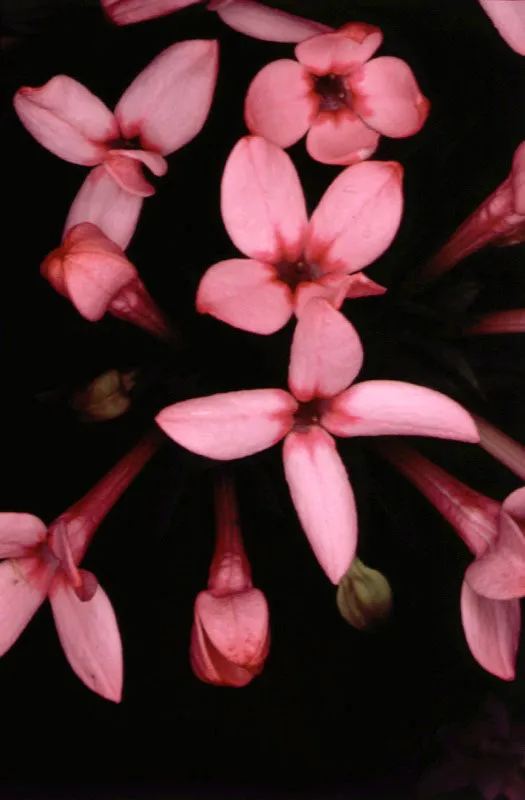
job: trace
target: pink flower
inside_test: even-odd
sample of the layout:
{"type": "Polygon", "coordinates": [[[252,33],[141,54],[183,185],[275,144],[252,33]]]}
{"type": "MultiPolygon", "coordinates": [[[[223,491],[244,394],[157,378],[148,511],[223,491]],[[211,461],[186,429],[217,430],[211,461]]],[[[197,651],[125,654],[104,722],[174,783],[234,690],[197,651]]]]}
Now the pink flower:
{"type": "Polygon", "coordinates": [[[129,453],[84,497],[54,521],[48,528],[35,516],[23,513],[0,513],[0,557],[5,559],[0,565],[0,656],[11,648],[45,599],[49,597],[58,634],[66,656],[73,670],[88,688],[108,699],[120,702],[122,687],[122,647],[115,613],[107,596],[92,573],[78,567],[97,528],[118,499],[156,450],[157,446],[152,436],[144,439],[129,453]]]}
{"type": "Polygon", "coordinates": [[[107,311],[114,316],[137,325],[163,339],[169,335],[167,324],[138,275],[136,268],[126,257],[122,249],[93,224],[86,222],[75,226],[68,232],[61,246],[50,253],[41,265],[41,273],[59,293],[68,298],[83,317],[91,321],[99,321],[107,311]]]}
{"type": "Polygon", "coordinates": [[[267,65],[254,78],[248,90],[245,105],[245,121],[250,131],[286,148],[294,144],[307,133],[306,148],[311,157],[322,163],[348,165],[368,158],[375,152],[381,135],[397,138],[409,136],[420,130],[429,114],[429,102],[421,93],[413,73],[405,62],[397,58],[386,56],[370,60],[383,41],[379,28],[363,23],[350,23],[337,31],[312,37],[298,44],[295,49],[296,60],[281,59],[267,65]]]}
{"type": "Polygon", "coordinates": [[[501,35],[508,45],[514,50],[521,55],[525,55],[525,0],[479,0],[482,7],[486,12],[501,35]]]}
{"type": "Polygon", "coordinates": [[[196,40],[177,43],[160,53],[135,79],[122,96],[113,113],[85,87],[72,78],[62,75],[56,76],[39,88],[23,87],[14,96],[14,107],[23,124],[39,143],[66,161],[87,166],[103,165],[104,171],[98,170],[95,179],[88,175],[89,190],[81,189],[71,212],[70,225],[85,221],[97,222],[105,233],[125,247],[132,236],[140,210],[141,198],[152,195],[156,190],[143,176],[142,165],[159,177],[167,172],[167,163],[164,157],[185,145],[199,133],[209,113],[217,76],[218,46],[216,41],[196,40]],[[120,197],[114,183],[134,198],[120,197]],[[113,207],[117,195],[117,206],[113,207]]]}
{"type": "Polygon", "coordinates": [[[395,162],[371,162],[347,168],[331,184],[308,222],[304,196],[297,173],[288,155],[277,146],[261,138],[247,136],[238,142],[228,158],[222,179],[221,208],[224,224],[233,242],[248,258],[222,261],[210,267],[201,280],[196,297],[197,310],[211,315],[238,328],[260,334],[271,334],[284,326],[294,312],[298,314],[309,298],[322,295],[338,309],[345,298],[382,293],[386,290],[367,278],[360,270],[378,258],[390,245],[400,224],[403,203],[401,166],[395,162]]]}
{"type": "MultiPolygon", "coordinates": [[[[513,494],[502,504],[473,490],[416,452],[401,445],[380,444],[379,452],[395,465],[427,498],[457,532],[474,555],[476,560],[467,568],[461,591],[461,610],[463,627],[467,643],[473,656],[483,668],[504,680],[513,680],[515,676],[515,665],[520,633],[521,617],[519,594],[505,593],[499,580],[506,558],[511,557],[507,567],[512,568],[512,555],[505,547],[507,540],[505,531],[515,525],[508,513],[521,503],[525,509],[523,494],[513,502],[514,495],[519,495],[522,490],[513,494]],[[493,552],[500,554],[495,563],[487,560],[493,552]]],[[[511,543],[517,553],[520,547],[514,537],[511,543]]],[[[512,528],[512,536],[517,532],[512,528]]],[[[517,588],[515,580],[512,587],[517,588]]]]}
{"type": "Polygon", "coordinates": [[[218,685],[240,687],[246,685],[262,671],[270,646],[269,611],[265,596],[260,590],[253,588],[250,566],[243,545],[238,520],[235,492],[232,481],[222,475],[216,482],[215,498],[217,536],[215,554],[211,565],[207,591],[200,592],[195,601],[195,616],[191,639],[191,662],[194,673],[200,680],[218,685]]]}
{"type": "Polygon", "coordinates": [[[185,448],[201,455],[221,460],[241,458],[262,451],[285,438],[283,453],[285,473],[298,516],[318,561],[332,582],[337,584],[348,568],[354,556],[357,538],[357,523],[354,497],[343,463],[337,453],[332,434],[343,437],[399,434],[432,436],[478,441],[477,429],[469,414],[454,401],[431,389],[395,381],[365,381],[344,390],[360,372],[363,356],[361,342],[353,326],[323,298],[313,298],[305,307],[299,319],[293,338],[288,376],[290,393],[279,389],[239,391],[184,401],[164,408],[155,419],[165,433],[185,448]]]}
{"type": "Polygon", "coordinates": [[[510,175],[460,226],[446,243],[430,261],[418,277],[420,283],[433,279],[448,271],[460,261],[488,244],[503,246],[517,244],[525,241],[525,141],[515,151],[510,175]]]}

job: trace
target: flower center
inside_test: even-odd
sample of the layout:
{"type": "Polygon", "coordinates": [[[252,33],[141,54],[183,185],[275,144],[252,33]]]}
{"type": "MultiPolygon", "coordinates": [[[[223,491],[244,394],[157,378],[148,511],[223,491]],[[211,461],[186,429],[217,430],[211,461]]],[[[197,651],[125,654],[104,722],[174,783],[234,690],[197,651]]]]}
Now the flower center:
{"type": "Polygon", "coordinates": [[[142,147],[138,136],[131,139],[121,138],[120,137],[114,140],[109,143],[109,149],[116,150],[138,150],[142,149],[142,147]]]}
{"type": "Polygon", "coordinates": [[[281,281],[285,283],[294,291],[301,282],[314,282],[320,278],[324,274],[322,269],[316,264],[312,264],[302,257],[295,262],[283,261],[276,265],[278,276],[281,281]]]}
{"type": "Polygon", "coordinates": [[[327,409],[329,401],[323,398],[313,398],[312,400],[300,404],[294,416],[293,430],[296,432],[306,432],[311,427],[315,425],[319,425],[323,414],[327,409]]]}
{"type": "Polygon", "coordinates": [[[316,93],[320,96],[319,111],[337,111],[346,108],[351,107],[352,97],[350,90],[346,86],[344,77],[332,73],[322,76],[314,76],[314,85],[316,93]]]}

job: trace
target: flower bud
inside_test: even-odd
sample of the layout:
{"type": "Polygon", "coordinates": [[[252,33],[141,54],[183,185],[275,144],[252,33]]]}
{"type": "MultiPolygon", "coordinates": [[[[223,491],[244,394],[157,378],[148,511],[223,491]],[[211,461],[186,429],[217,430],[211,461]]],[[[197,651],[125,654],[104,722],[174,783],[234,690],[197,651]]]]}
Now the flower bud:
{"type": "Polygon", "coordinates": [[[390,613],[392,605],[392,592],[388,581],[382,573],[365,565],[357,556],[339,583],[336,599],[339,610],[344,619],[351,625],[359,630],[363,630],[387,617],[390,613]]]}
{"type": "Polygon", "coordinates": [[[129,410],[131,403],[130,392],[135,385],[137,377],[137,370],[131,370],[123,373],[116,369],[111,369],[98,376],[85,388],[76,393],[72,402],[73,408],[78,412],[82,420],[88,422],[100,422],[117,418],[129,410]]]}

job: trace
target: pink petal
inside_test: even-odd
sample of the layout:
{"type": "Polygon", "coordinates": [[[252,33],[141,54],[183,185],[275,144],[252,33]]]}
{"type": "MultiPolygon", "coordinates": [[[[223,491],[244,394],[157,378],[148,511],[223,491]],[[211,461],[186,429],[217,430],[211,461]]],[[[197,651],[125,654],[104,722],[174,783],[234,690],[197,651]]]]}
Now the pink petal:
{"type": "Polygon", "coordinates": [[[216,11],[222,20],[233,29],[246,35],[263,40],[277,42],[299,42],[311,36],[331,30],[328,26],[265,5],[254,0],[212,0],[207,7],[209,11],[216,11]]]}
{"type": "Polygon", "coordinates": [[[117,184],[125,191],[142,198],[152,196],[155,192],[155,188],[146,179],[143,174],[141,163],[126,157],[110,155],[104,161],[104,167],[117,184]]]}
{"type": "Polygon", "coordinates": [[[204,1],[202,0],[101,0],[103,8],[110,19],[118,25],[125,25],[144,21],[166,15],[186,7],[204,1]]]}
{"type": "Polygon", "coordinates": [[[369,296],[373,296],[385,294],[387,292],[387,288],[377,283],[369,278],[362,272],[351,274],[347,290],[346,297],[349,298],[357,298],[369,296]]]}
{"type": "Polygon", "coordinates": [[[105,698],[117,702],[121,700],[123,675],[122,646],[117,622],[113,608],[106,594],[100,586],[89,601],[82,602],[64,577],[57,575],[50,593],[50,600],[57,631],[66,656],[74,672],[88,688],[105,698]]]}
{"type": "Polygon", "coordinates": [[[291,392],[299,402],[308,402],[315,397],[330,398],[340,392],[353,381],[361,369],[364,355],[361,341],[353,325],[325,299],[313,298],[306,305],[300,315],[292,341],[288,379],[291,392]]]}
{"type": "Polygon", "coordinates": [[[515,152],[513,159],[511,174],[512,189],[514,197],[514,207],[516,214],[525,215],[525,141],[518,146],[515,152]]]}
{"type": "Polygon", "coordinates": [[[469,442],[479,442],[479,434],[473,419],[467,411],[455,401],[436,391],[425,387],[403,382],[384,380],[374,380],[356,384],[335,398],[323,418],[323,424],[332,434],[341,436],[412,435],[451,439],[469,442]]]}
{"type": "Polygon", "coordinates": [[[331,74],[340,75],[348,75],[359,65],[368,60],[381,45],[383,36],[379,28],[365,23],[352,23],[335,32],[317,36],[297,45],[295,52],[296,58],[310,72],[319,76],[331,74]]]}
{"type": "Polygon", "coordinates": [[[54,566],[43,564],[40,558],[30,557],[3,561],[0,565],[0,655],[4,655],[16,641],[45,599],[54,574],[54,566]]]}
{"type": "Polygon", "coordinates": [[[265,596],[259,589],[251,589],[218,597],[207,591],[199,593],[195,603],[195,615],[199,620],[211,645],[228,661],[238,666],[251,671],[261,666],[268,651],[269,625],[269,611],[265,596]]]}
{"type": "Polygon", "coordinates": [[[295,313],[299,317],[306,304],[310,299],[318,297],[326,299],[335,309],[339,309],[342,305],[352,285],[354,276],[338,272],[327,273],[315,281],[307,282],[302,282],[296,287],[294,300],[295,306],[295,313]]]}
{"type": "Polygon", "coordinates": [[[124,137],[131,139],[139,135],[142,148],[166,155],[177,150],[194,138],[201,130],[209,113],[216,83],[218,64],[218,42],[209,40],[192,40],[177,43],[162,51],[135,79],[122,96],[115,110],[115,115],[124,137]]]}
{"type": "Polygon", "coordinates": [[[290,147],[305,135],[317,112],[319,104],[319,97],[313,93],[313,82],[310,76],[302,66],[295,61],[288,59],[280,59],[269,64],[259,71],[252,81],[248,89],[245,102],[244,115],[246,125],[251,132],[285,148],[290,147]]]}
{"type": "Polygon", "coordinates": [[[260,261],[274,263],[284,260],[295,261],[301,255],[307,223],[307,217],[304,196],[298,175],[289,156],[275,145],[259,137],[247,136],[238,141],[228,158],[222,178],[221,197],[221,210],[224,223],[230,237],[238,249],[250,258],[260,261]]]}
{"type": "Polygon", "coordinates": [[[167,173],[168,167],[166,159],[158,153],[142,150],[116,149],[110,149],[108,152],[109,157],[116,156],[121,156],[125,158],[140,162],[150,170],[155,176],[163,176],[167,173]]]}
{"type": "Polygon", "coordinates": [[[467,569],[465,577],[472,589],[483,596],[497,600],[509,600],[515,598],[525,597],[525,542],[523,529],[509,514],[502,510],[499,522],[499,535],[492,547],[485,555],[478,559],[467,569]]]}
{"type": "Polygon", "coordinates": [[[525,486],[508,495],[502,504],[502,510],[507,514],[511,516],[521,524],[525,524],[525,486]]]}
{"type": "Polygon", "coordinates": [[[502,37],[511,48],[521,55],[525,55],[525,0],[479,0],[482,7],[488,15],[502,37]]]}
{"type": "Polygon", "coordinates": [[[103,165],[92,170],[81,187],[70,209],[65,226],[63,236],[73,227],[82,222],[90,222],[94,224],[115,243],[126,249],[135,231],[142,206],[143,199],[122,189],[107,172],[103,165]]]}
{"type": "Polygon", "coordinates": [[[81,165],[91,166],[101,162],[105,153],[105,142],[119,135],[117,124],[112,114],[103,103],[81,84],[68,76],[58,75],[39,88],[23,87],[16,92],[14,99],[14,107],[22,123],[35,139],[47,149],[64,160],[81,165]]]}
{"type": "Polygon", "coordinates": [[[421,129],[429,113],[430,107],[429,101],[422,95],[412,70],[404,61],[393,57],[385,56],[374,59],[366,64],[349,78],[349,84],[353,97],[353,109],[365,122],[382,134],[392,137],[405,137],[414,134],[421,129]]]}
{"type": "Polygon", "coordinates": [[[351,165],[367,159],[374,153],[378,145],[380,137],[378,133],[370,128],[355,114],[349,110],[321,113],[313,122],[307,136],[306,145],[308,152],[313,159],[322,163],[338,165],[351,165]]]}
{"type": "Polygon", "coordinates": [[[461,592],[461,612],[464,631],[467,642],[473,656],[484,669],[504,680],[513,680],[515,676],[515,665],[520,633],[521,612],[518,600],[503,601],[493,600],[480,596],[469,587],[468,583],[464,580],[461,592]]]}
{"type": "Polygon", "coordinates": [[[15,558],[28,555],[31,550],[42,544],[47,536],[47,527],[40,519],[33,515],[25,513],[9,512],[1,512],[0,517],[0,558],[15,558]]]}
{"type": "Polygon", "coordinates": [[[288,286],[278,279],[275,267],[258,261],[243,259],[232,259],[217,263],[207,270],[200,282],[196,298],[196,308],[201,313],[208,313],[220,320],[239,329],[260,334],[272,334],[284,326],[291,316],[293,307],[291,292],[288,286]]]}
{"type": "Polygon", "coordinates": [[[317,559],[330,580],[335,584],[339,582],[348,568],[354,556],[357,542],[357,517],[353,492],[344,466],[338,454],[332,437],[318,426],[313,426],[306,432],[292,432],[285,438],[283,453],[285,473],[295,508],[302,526],[317,559]]]}
{"type": "Polygon", "coordinates": [[[156,417],[156,422],[166,434],[187,449],[204,456],[221,460],[230,460],[254,454],[272,446],[282,439],[291,428],[297,404],[291,395],[279,389],[261,389],[220,394],[184,401],[164,408],[156,417]]]}
{"type": "Polygon", "coordinates": [[[250,683],[254,678],[256,673],[233,664],[223,657],[211,644],[198,618],[196,618],[192,627],[190,651],[190,658],[192,670],[199,680],[219,686],[226,686],[240,688],[250,683]]]}
{"type": "Polygon", "coordinates": [[[312,263],[319,263],[326,271],[335,270],[350,272],[358,271],[378,258],[389,247],[397,232],[403,212],[402,167],[396,162],[365,162],[346,168],[332,183],[324,194],[311,219],[307,235],[306,256],[312,263]]]}

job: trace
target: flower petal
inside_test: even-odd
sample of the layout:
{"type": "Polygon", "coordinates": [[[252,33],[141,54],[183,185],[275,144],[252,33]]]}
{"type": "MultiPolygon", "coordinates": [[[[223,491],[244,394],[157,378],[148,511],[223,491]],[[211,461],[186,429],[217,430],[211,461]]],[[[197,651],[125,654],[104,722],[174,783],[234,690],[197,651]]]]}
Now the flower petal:
{"type": "Polygon", "coordinates": [[[499,520],[499,535],[491,547],[485,554],[470,565],[466,572],[465,577],[472,589],[483,596],[497,600],[509,600],[515,598],[525,597],[525,542],[523,529],[512,516],[505,511],[503,506],[499,520]]]}
{"type": "Polygon", "coordinates": [[[23,87],[16,92],[14,99],[15,110],[23,124],[35,139],[48,150],[66,161],[87,166],[92,166],[102,162],[106,149],[104,142],[119,135],[117,124],[112,114],[102,101],[76,80],[64,75],[58,75],[39,88],[23,87]]]}
{"type": "Polygon", "coordinates": [[[513,50],[521,55],[525,55],[525,0],[479,0],[482,7],[488,15],[502,37],[513,50]]]}
{"type": "Polygon", "coordinates": [[[230,460],[254,454],[272,446],[283,438],[291,427],[297,404],[290,394],[277,388],[226,393],[184,401],[164,408],[156,417],[156,422],[166,434],[187,449],[204,456],[221,460],[230,460]]]}
{"type": "Polygon", "coordinates": [[[353,110],[369,125],[384,135],[392,137],[404,137],[412,135],[419,131],[425,122],[430,110],[429,101],[422,95],[412,70],[403,60],[394,57],[384,56],[372,60],[349,77],[349,84],[353,98],[353,110]]]}
{"type": "Polygon", "coordinates": [[[292,341],[288,379],[291,392],[299,402],[308,402],[315,397],[331,398],[350,384],[358,374],[362,366],[364,354],[360,338],[352,324],[324,298],[313,298],[306,305],[300,315],[292,341]]]}
{"type": "Polygon", "coordinates": [[[488,599],[479,595],[464,580],[461,592],[461,610],[463,627],[467,643],[473,656],[484,669],[504,680],[513,680],[515,676],[515,665],[520,633],[521,613],[519,600],[501,601],[488,599]]]}
{"type": "Polygon", "coordinates": [[[118,25],[125,25],[144,21],[163,16],[179,10],[188,6],[201,2],[203,0],[101,0],[104,11],[113,22],[118,25]]]}
{"type": "Polygon", "coordinates": [[[117,184],[125,191],[142,198],[152,196],[155,192],[155,188],[147,180],[144,176],[141,163],[136,160],[117,155],[108,155],[104,161],[104,167],[117,184]]]}
{"type": "Polygon", "coordinates": [[[370,128],[355,114],[349,110],[344,110],[337,113],[321,113],[313,122],[307,136],[306,145],[307,151],[314,160],[327,164],[342,165],[351,165],[367,159],[374,153],[378,146],[380,137],[378,133],[370,128]]]}
{"type": "Polygon", "coordinates": [[[245,101],[244,116],[246,125],[251,132],[286,149],[298,141],[305,135],[317,112],[320,100],[313,92],[313,83],[311,78],[302,66],[295,61],[288,59],[281,59],[270,63],[261,69],[253,79],[248,89],[245,101]]]}
{"type": "Polygon", "coordinates": [[[112,240],[126,250],[136,228],[143,201],[142,197],[131,194],[120,187],[106,170],[104,166],[99,166],[92,170],[82,185],[70,209],[62,236],[66,236],[69,230],[76,225],[83,222],[90,222],[96,225],[112,240]]]}
{"type": "Polygon", "coordinates": [[[196,618],[192,627],[190,653],[191,666],[194,673],[199,680],[219,686],[226,686],[240,688],[247,685],[253,680],[255,673],[240,667],[224,658],[212,645],[198,618],[196,618]]]}
{"type": "Polygon", "coordinates": [[[210,40],[192,40],[177,43],[162,51],[135,79],[122,96],[115,110],[115,115],[124,137],[131,139],[139,135],[143,148],[166,155],[182,147],[196,136],[203,127],[210,109],[216,82],[218,66],[218,42],[210,40]]]}
{"type": "Polygon", "coordinates": [[[468,412],[455,401],[432,389],[404,382],[384,380],[374,380],[356,384],[335,398],[323,418],[323,424],[333,435],[344,436],[407,435],[428,436],[470,442],[479,442],[479,434],[474,421],[468,412]]]}
{"type": "Polygon", "coordinates": [[[302,526],[317,559],[330,580],[335,584],[339,582],[348,568],[354,556],[357,542],[357,516],[353,492],[344,466],[338,454],[332,437],[318,426],[313,426],[306,432],[292,432],[286,437],[283,450],[284,468],[292,499],[302,526]]]}
{"type": "Polygon", "coordinates": [[[201,313],[208,313],[220,320],[239,329],[260,334],[272,334],[284,326],[292,314],[293,304],[289,287],[278,279],[275,267],[258,261],[243,259],[232,259],[217,263],[209,268],[201,279],[196,296],[196,308],[201,313]]]}
{"type": "Polygon", "coordinates": [[[350,272],[358,271],[378,258],[389,247],[397,232],[403,212],[402,167],[396,162],[365,162],[346,168],[332,183],[324,194],[311,219],[307,234],[306,257],[313,263],[319,263],[326,271],[335,270],[350,272]]]}
{"type": "Polygon", "coordinates": [[[348,75],[359,65],[368,60],[381,45],[383,37],[379,28],[365,23],[350,23],[337,31],[314,37],[298,45],[295,49],[296,58],[310,72],[319,76],[331,74],[340,75],[348,75]]]}
{"type": "Polygon", "coordinates": [[[54,576],[54,566],[43,564],[40,558],[29,557],[3,561],[0,565],[0,655],[4,655],[16,641],[40,606],[44,601],[54,576]]]}
{"type": "Polygon", "coordinates": [[[307,217],[304,196],[298,175],[289,156],[278,147],[262,138],[247,136],[238,141],[228,158],[222,178],[221,195],[221,210],[224,223],[230,237],[238,249],[250,258],[260,261],[274,263],[284,260],[295,261],[301,255],[307,223],[307,217]]]}
{"type": "Polygon", "coordinates": [[[514,197],[514,209],[517,214],[525,215],[525,140],[517,148],[514,154],[512,165],[511,175],[512,189],[514,197]]]}
{"type": "Polygon", "coordinates": [[[352,286],[354,276],[338,272],[333,272],[324,275],[315,281],[305,282],[300,282],[296,288],[294,297],[295,309],[295,313],[299,317],[307,302],[311,299],[317,297],[324,298],[336,309],[340,309],[347,295],[352,286]]]}
{"type": "Polygon", "coordinates": [[[213,0],[207,6],[208,10],[217,12],[222,21],[238,32],[262,40],[276,42],[299,42],[309,37],[331,30],[329,26],[267,6],[254,0],[213,0]]]}
{"type": "Polygon", "coordinates": [[[14,512],[1,512],[0,517],[0,558],[14,558],[28,555],[31,550],[43,542],[47,535],[47,526],[37,517],[31,514],[14,512]]]}
{"type": "Polygon", "coordinates": [[[82,601],[62,575],[57,575],[50,592],[50,600],[56,627],[65,654],[74,672],[88,688],[105,698],[120,703],[122,691],[123,671],[122,648],[119,630],[113,607],[103,589],[99,585],[90,600],[82,601]]]}

